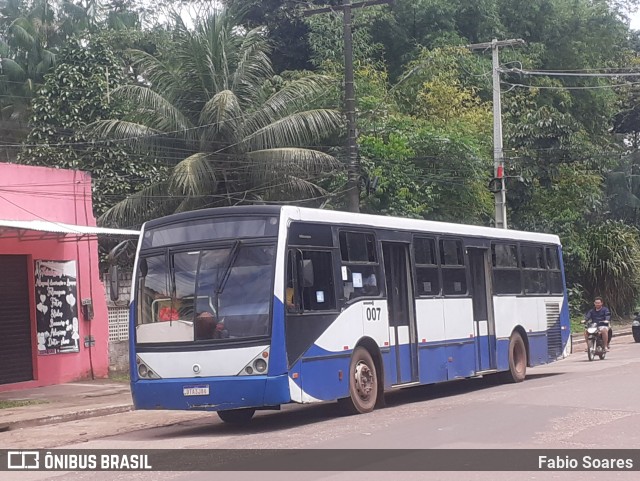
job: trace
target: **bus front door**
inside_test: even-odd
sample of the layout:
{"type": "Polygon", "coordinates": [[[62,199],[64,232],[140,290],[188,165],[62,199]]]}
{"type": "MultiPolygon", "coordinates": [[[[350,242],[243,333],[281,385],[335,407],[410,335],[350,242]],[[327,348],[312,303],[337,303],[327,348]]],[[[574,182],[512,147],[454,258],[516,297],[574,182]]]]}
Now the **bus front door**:
{"type": "Polygon", "coordinates": [[[395,352],[393,359],[395,363],[395,384],[403,384],[418,381],[416,330],[414,294],[413,294],[408,244],[389,242],[382,242],[383,252],[389,320],[389,324],[391,345],[395,352]]]}
{"type": "Polygon", "coordinates": [[[478,371],[484,371],[496,369],[496,344],[492,289],[491,288],[491,276],[489,252],[487,248],[474,248],[468,247],[472,290],[473,312],[475,328],[477,360],[478,371]]]}

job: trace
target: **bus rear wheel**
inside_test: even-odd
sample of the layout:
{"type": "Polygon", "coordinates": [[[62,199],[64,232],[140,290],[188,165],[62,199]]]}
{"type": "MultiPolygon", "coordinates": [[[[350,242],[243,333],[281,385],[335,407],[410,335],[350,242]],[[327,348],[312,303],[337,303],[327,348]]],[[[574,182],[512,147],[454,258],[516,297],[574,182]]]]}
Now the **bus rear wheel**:
{"type": "Polygon", "coordinates": [[[368,350],[362,347],[357,347],[354,351],[351,359],[349,371],[349,397],[339,401],[343,410],[348,414],[362,414],[371,412],[376,405],[378,394],[378,376],[373,359],[368,350]]]}
{"type": "Polygon", "coordinates": [[[526,376],[527,360],[527,353],[525,344],[520,333],[514,332],[510,338],[509,347],[509,370],[505,372],[501,373],[503,381],[513,383],[523,382],[526,376]]]}
{"type": "Polygon", "coordinates": [[[236,425],[247,424],[252,418],[255,412],[255,409],[249,408],[245,408],[239,409],[220,411],[216,411],[218,415],[223,422],[236,425]]]}

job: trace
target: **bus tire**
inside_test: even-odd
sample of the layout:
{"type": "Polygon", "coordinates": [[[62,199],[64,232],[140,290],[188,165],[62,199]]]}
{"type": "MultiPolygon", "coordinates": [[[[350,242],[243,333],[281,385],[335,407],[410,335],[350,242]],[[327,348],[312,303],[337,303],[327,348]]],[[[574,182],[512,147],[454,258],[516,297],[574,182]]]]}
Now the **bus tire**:
{"type": "Polygon", "coordinates": [[[378,374],[372,357],[368,350],[361,346],[355,348],[351,358],[349,370],[349,397],[339,400],[341,407],[346,414],[362,414],[371,412],[375,408],[378,397],[378,374]]]}
{"type": "Polygon", "coordinates": [[[218,415],[223,422],[230,424],[240,425],[249,423],[255,413],[255,409],[251,408],[245,408],[241,409],[235,409],[231,410],[217,411],[218,415]]]}
{"type": "Polygon", "coordinates": [[[517,332],[513,332],[509,342],[509,370],[501,373],[503,382],[515,383],[522,382],[526,378],[527,356],[526,346],[522,338],[521,334],[517,332]]]}

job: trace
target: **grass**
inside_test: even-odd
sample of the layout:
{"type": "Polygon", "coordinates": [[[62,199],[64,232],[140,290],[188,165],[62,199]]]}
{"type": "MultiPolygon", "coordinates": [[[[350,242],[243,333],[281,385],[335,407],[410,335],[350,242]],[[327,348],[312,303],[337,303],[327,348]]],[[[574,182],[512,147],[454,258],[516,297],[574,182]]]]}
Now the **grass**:
{"type": "Polygon", "coordinates": [[[577,318],[571,319],[570,323],[571,327],[571,333],[579,333],[584,331],[584,326],[580,321],[582,320],[582,316],[577,318]]]}
{"type": "Polygon", "coordinates": [[[112,372],[109,374],[109,378],[111,381],[127,383],[130,382],[130,377],[128,372],[112,372]]]}
{"type": "Polygon", "coordinates": [[[43,400],[0,400],[0,409],[8,409],[27,406],[47,403],[49,401],[43,400]]]}

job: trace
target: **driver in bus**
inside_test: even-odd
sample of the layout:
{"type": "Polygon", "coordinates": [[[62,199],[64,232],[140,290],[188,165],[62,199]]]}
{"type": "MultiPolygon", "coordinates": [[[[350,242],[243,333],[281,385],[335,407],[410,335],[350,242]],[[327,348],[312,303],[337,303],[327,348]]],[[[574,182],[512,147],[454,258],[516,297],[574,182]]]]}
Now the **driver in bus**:
{"type": "Polygon", "coordinates": [[[228,334],[222,321],[218,321],[215,315],[208,311],[204,311],[197,314],[195,321],[195,330],[196,340],[219,339],[227,338],[228,334]]]}

